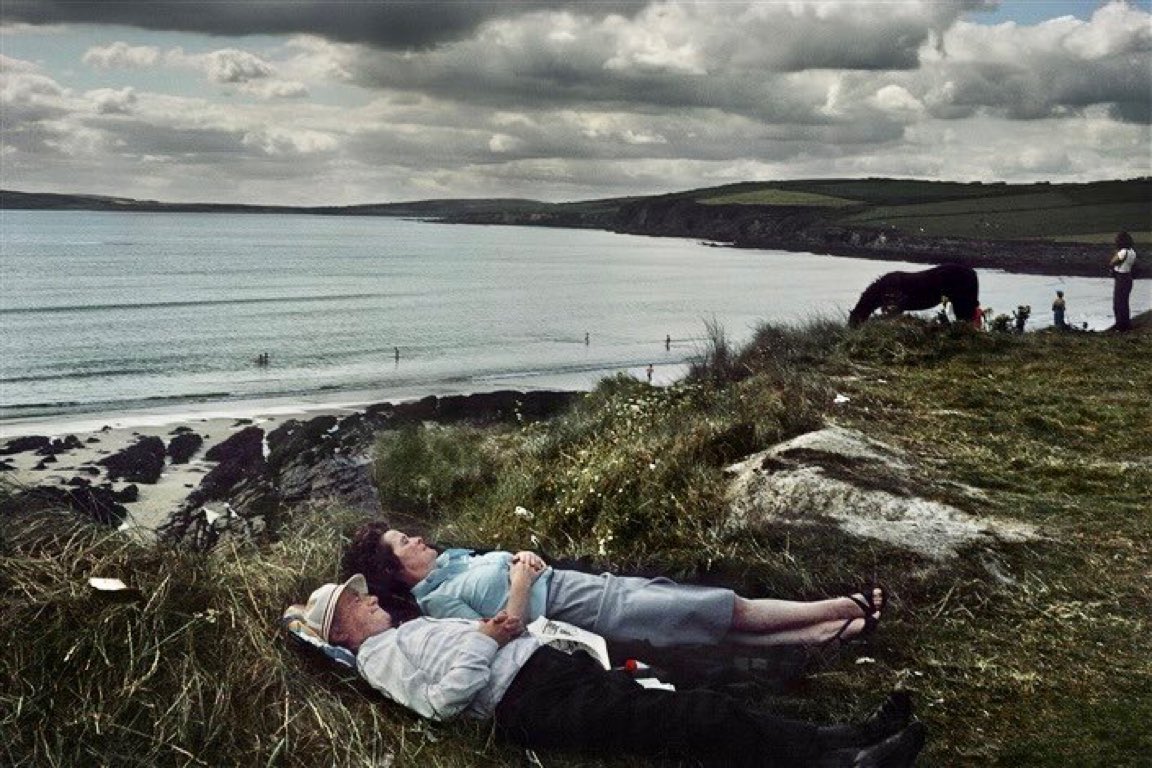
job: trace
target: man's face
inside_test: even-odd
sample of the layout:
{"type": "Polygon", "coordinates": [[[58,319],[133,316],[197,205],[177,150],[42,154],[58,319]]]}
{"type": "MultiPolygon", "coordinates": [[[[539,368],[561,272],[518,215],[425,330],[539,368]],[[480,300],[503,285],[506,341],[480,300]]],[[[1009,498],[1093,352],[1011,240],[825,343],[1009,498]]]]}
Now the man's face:
{"type": "Polygon", "coordinates": [[[365,640],[392,627],[392,617],[379,606],[377,598],[371,595],[362,595],[349,588],[345,588],[338,599],[331,635],[333,642],[356,651],[365,640]]]}
{"type": "Polygon", "coordinates": [[[414,585],[425,578],[433,568],[435,560],[438,554],[437,550],[426,545],[422,537],[410,537],[402,532],[394,529],[389,529],[381,535],[381,542],[390,548],[401,564],[403,571],[402,578],[410,586],[414,585]]]}

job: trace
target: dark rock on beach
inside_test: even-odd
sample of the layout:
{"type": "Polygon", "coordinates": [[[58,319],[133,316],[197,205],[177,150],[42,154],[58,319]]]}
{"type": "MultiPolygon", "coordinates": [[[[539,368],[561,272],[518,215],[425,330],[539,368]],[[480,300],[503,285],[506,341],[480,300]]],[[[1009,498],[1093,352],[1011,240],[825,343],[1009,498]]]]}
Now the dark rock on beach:
{"type": "Polygon", "coordinates": [[[113,492],[112,496],[115,501],[121,503],[133,503],[139,499],[139,489],[137,485],[133,484],[129,484],[117,492],[113,492]]]}
{"type": "Polygon", "coordinates": [[[27,451],[35,451],[50,445],[51,439],[45,436],[23,436],[9,440],[2,449],[0,447],[0,455],[10,455],[27,451]]]}
{"type": "Polygon", "coordinates": [[[84,447],[84,444],[74,435],[69,435],[64,438],[51,439],[48,444],[40,448],[36,451],[37,455],[52,456],[72,450],[84,447]]]}
{"type": "Polygon", "coordinates": [[[168,444],[167,453],[173,464],[182,464],[187,463],[203,444],[203,437],[190,431],[178,433],[168,444]]]}
{"type": "Polygon", "coordinates": [[[143,437],[122,450],[98,461],[98,464],[107,468],[108,480],[124,479],[130,482],[153,484],[157,482],[164,468],[166,452],[163,440],[158,437],[143,437]]]}

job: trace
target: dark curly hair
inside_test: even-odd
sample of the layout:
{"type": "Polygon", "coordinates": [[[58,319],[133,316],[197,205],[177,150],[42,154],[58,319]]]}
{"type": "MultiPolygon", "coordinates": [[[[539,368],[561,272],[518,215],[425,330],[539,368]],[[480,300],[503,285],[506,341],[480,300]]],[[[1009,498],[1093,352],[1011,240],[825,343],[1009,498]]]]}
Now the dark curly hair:
{"type": "Polygon", "coordinates": [[[366,581],[369,592],[379,600],[382,608],[390,614],[398,624],[420,615],[420,611],[408,587],[398,576],[402,569],[401,563],[390,547],[382,542],[382,534],[391,528],[386,521],[372,521],[362,525],[352,533],[350,542],[344,551],[341,560],[341,580],[346,580],[355,574],[362,574],[366,581]]]}
{"type": "Polygon", "coordinates": [[[1115,246],[1119,249],[1126,249],[1131,248],[1135,245],[1132,236],[1126,231],[1121,231],[1116,235],[1115,242],[1115,246]]]}

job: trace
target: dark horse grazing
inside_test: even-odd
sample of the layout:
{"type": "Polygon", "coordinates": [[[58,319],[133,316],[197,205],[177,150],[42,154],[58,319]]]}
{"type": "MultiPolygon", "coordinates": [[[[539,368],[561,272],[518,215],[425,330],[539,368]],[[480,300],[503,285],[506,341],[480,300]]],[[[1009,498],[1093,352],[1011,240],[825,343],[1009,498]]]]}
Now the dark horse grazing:
{"type": "Polygon", "coordinates": [[[849,324],[855,326],[864,322],[878,309],[894,312],[928,309],[941,303],[942,297],[947,297],[951,303],[957,320],[972,322],[979,303],[978,296],[978,276],[972,268],[956,264],[946,264],[919,272],[893,272],[883,275],[868,286],[849,315],[849,324]]]}

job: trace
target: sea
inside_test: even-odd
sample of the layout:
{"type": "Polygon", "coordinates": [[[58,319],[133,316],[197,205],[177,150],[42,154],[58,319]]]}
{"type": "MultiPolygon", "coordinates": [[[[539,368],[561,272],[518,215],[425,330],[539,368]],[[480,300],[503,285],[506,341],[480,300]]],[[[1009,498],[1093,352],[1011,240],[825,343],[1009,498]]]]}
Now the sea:
{"type": "MultiPolygon", "coordinates": [[[[777,251],[736,249],[685,239],[640,237],[588,230],[448,224],[382,217],[0,210],[0,434],[28,433],[40,422],[116,415],[163,415],[172,419],[207,412],[266,412],[282,407],[349,405],[502,389],[589,389],[604,377],[620,373],[644,378],[652,365],[655,384],[673,381],[704,351],[708,325],[721,328],[730,342],[744,343],[760,323],[801,323],[817,317],[844,318],[866,284],[887,271],[925,266],[777,251]]],[[[1054,291],[1065,290],[1069,322],[1099,330],[1111,324],[1110,279],[1021,275],[981,270],[981,304],[1007,313],[1022,303],[1033,307],[1029,330],[1050,326],[1054,291]]]]}

